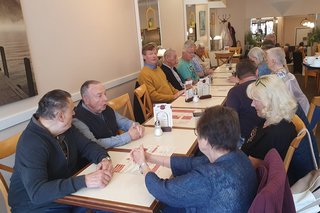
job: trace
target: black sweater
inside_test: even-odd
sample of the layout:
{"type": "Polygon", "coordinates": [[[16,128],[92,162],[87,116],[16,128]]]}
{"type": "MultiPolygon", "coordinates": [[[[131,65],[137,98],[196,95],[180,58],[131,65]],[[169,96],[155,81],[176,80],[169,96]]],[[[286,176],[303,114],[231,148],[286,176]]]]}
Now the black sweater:
{"type": "Polygon", "coordinates": [[[73,126],[64,133],[66,143],[68,147],[68,158],[66,159],[65,155],[60,146],[56,138],[51,135],[47,130],[40,126],[34,116],[21,136],[17,146],[15,163],[9,191],[9,204],[12,208],[12,212],[42,212],[50,206],[54,205],[53,201],[75,192],[80,189],[86,187],[84,176],[73,176],[77,171],[79,156],[87,158],[91,163],[99,163],[103,158],[107,156],[105,149],[93,142],[92,142],[85,137],[73,126]]]}

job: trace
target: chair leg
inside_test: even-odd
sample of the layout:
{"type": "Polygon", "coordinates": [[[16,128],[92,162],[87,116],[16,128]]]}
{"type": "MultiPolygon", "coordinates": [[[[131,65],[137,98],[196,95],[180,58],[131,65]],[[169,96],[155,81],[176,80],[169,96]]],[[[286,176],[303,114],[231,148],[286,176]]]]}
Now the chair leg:
{"type": "Polygon", "coordinates": [[[308,76],[308,72],[306,67],[305,72],[305,88],[307,88],[308,76]]]}

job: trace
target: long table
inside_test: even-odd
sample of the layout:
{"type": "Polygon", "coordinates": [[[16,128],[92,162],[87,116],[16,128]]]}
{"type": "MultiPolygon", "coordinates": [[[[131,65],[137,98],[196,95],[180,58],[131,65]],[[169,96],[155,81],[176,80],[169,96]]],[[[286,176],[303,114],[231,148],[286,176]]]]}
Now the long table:
{"type": "MultiPolygon", "coordinates": [[[[145,123],[145,137],[120,147],[114,148],[109,151],[115,170],[114,175],[111,181],[105,188],[99,189],[82,189],[77,192],[63,198],[57,200],[57,202],[62,203],[107,211],[123,213],[136,212],[157,212],[160,207],[160,203],[147,191],[144,181],[144,176],[138,172],[138,168],[129,158],[129,153],[131,149],[143,145],[150,152],[162,155],[167,155],[176,154],[190,156],[194,154],[198,147],[194,130],[198,118],[193,117],[193,112],[202,110],[208,107],[223,104],[226,96],[233,84],[226,80],[233,72],[235,65],[230,69],[224,65],[216,69],[212,77],[213,81],[211,87],[211,98],[199,100],[199,102],[185,102],[185,97],[181,96],[172,102],[173,116],[173,127],[171,132],[165,132],[160,137],[154,136],[154,121],[151,119],[145,123]]],[[[169,178],[172,174],[170,169],[155,165],[149,165],[153,169],[160,178],[169,178]]],[[[96,165],[91,164],[77,175],[89,173],[95,170],[96,165]]]]}
{"type": "MultiPolygon", "coordinates": [[[[111,157],[115,170],[112,180],[105,188],[99,189],[92,189],[84,188],[72,194],[56,201],[60,203],[79,206],[107,211],[118,212],[156,212],[160,208],[160,204],[147,190],[144,183],[144,176],[139,173],[138,166],[131,162],[129,158],[129,153],[132,148],[136,148],[143,144],[147,151],[156,154],[170,156],[171,154],[191,156],[196,151],[197,147],[197,142],[193,129],[174,129],[170,132],[164,132],[162,136],[154,136],[154,127],[145,127],[145,133],[144,137],[140,139],[120,147],[111,149],[112,150],[108,152],[111,157]]],[[[150,167],[160,178],[169,178],[172,174],[170,169],[155,165],[150,165],[150,167]]],[[[94,171],[96,164],[92,164],[83,170],[79,175],[86,174],[94,171]]]]}
{"type": "MultiPolygon", "coordinates": [[[[144,176],[139,173],[138,167],[130,161],[128,152],[121,152],[109,151],[114,167],[114,172],[113,177],[109,184],[104,188],[98,188],[94,189],[84,188],[71,195],[66,196],[62,199],[59,199],[58,202],[66,204],[79,206],[106,211],[119,212],[156,212],[159,207],[159,203],[148,191],[144,183],[144,176]]],[[[172,174],[170,169],[161,166],[159,167],[152,167],[157,175],[162,178],[169,178],[172,174]]],[[[95,171],[96,165],[92,164],[77,175],[83,175],[95,171]]]]}

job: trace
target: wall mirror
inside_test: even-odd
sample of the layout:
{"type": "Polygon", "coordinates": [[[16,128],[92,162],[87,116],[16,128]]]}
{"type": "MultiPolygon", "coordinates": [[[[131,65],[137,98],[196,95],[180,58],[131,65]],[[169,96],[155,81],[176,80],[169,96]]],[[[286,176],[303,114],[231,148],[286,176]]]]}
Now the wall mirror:
{"type": "Polygon", "coordinates": [[[21,9],[20,1],[4,0],[0,2],[0,23],[1,21],[0,30],[0,82],[0,105],[11,103],[17,101],[33,96],[37,95],[37,90],[31,67],[30,53],[29,50],[26,32],[21,9]]]}
{"type": "Polygon", "coordinates": [[[186,23],[185,28],[186,36],[186,40],[199,41],[200,41],[206,46],[210,49],[210,39],[209,18],[209,14],[208,5],[206,4],[185,4],[185,16],[186,14],[185,23],[186,23]]]}
{"type": "Polygon", "coordinates": [[[223,8],[227,7],[223,4],[216,4],[213,2],[206,1],[184,0],[185,8],[185,24],[186,40],[201,41],[207,48],[207,49],[211,51],[221,49],[221,39],[220,34],[222,26],[218,24],[217,9],[219,8],[223,8]],[[216,34],[219,33],[219,35],[216,34]]]}
{"type": "Polygon", "coordinates": [[[141,35],[142,45],[152,42],[156,43],[159,46],[161,46],[161,33],[160,29],[159,12],[158,0],[139,0],[138,3],[139,13],[140,25],[141,35]]]}
{"type": "Polygon", "coordinates": [[[297,15],[277,17],[266,17],[252,18],[250,21],[250,30],[253,35],[253,37],[257,43],[258,46],[266,35],[272,33],[276,34],[276,42],[282,46],[288,44],[291,46],[297,46],[300,42],[304,42],[305,46],[310,45],[308,38],[309,34],[312,32],[313,28],[317,26],[317,20],[315,14],[310,14],[306,15],[297,15]]]}

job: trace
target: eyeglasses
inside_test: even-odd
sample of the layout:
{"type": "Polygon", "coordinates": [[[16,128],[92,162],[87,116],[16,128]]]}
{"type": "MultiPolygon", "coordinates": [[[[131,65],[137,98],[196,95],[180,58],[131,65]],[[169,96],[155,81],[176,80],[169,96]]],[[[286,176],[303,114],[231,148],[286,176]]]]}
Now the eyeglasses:
{"type": "Polygon", "coordinates": [[[265,87],[267,86],[262,82],[260,78],[258,78],[255,82],[255,86],[258,86],[260,84],[264,86],[265,87]]]}

